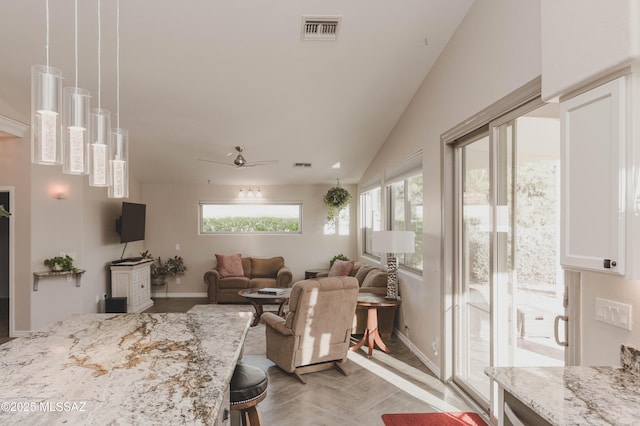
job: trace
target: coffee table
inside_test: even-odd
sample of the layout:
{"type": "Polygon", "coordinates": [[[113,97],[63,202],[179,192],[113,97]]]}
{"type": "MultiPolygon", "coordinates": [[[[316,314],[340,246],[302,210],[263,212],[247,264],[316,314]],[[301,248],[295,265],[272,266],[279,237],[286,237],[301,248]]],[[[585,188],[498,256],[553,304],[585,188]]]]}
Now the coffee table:
{"type": "Polygon", "coordinates": [[[372,358],[374,346],[377,345],[380,349],[386,353],[393,353],[383,342],[378,330],[377,308],[382,307],[397,307],[400,303],[400,299],[387,299],[383,296],[370,293],[360,293],[358,297],[357,306],[367,307],[367,326],[365,332],[359,342],[349,349],[355,352],[367,343],[368,349],[368,358],[372,358]]]}
{"type": "Polygon", "coordinates": [[[291,293],[291,288],[283,288],[283,293],[279,295],[258,293],[259,289],[245,289],[238,292],[238,294],[246,299],[254,306],[256,313],[255,311],[254,319],[251,325],[253,327],[259,324],[261,316],[264,312],[264,305],[275,304],[279,305],[278,312],[278,316],[283,316],[284,306],[288,301],[291,293]]]}

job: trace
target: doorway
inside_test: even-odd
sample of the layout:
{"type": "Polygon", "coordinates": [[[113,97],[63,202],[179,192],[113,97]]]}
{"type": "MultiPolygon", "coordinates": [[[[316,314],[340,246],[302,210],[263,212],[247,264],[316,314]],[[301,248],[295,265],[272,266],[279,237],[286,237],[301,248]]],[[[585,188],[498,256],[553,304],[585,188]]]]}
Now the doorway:
{"type": "MultiPolygon", "coordinates": [[[[10,227],[11,217],[2,217],[0,220],[0,344],[9,340],[10,332],[9,310],[10,302],[10,227]]],[[[0,205],[4,206],[5,210],[11,211],[12,207],[10,204],[10,192],[0,190],[0,205]]]]}
{"type": "Polygon", "coordinates": [[[453,142],[454,254],[453,382],[488,412],[495,392],[483,369],[495,366],[562,366],[565,362],[566,336],[557,324],[568,319],[563,273],[559,263],[560,151],[559,111],[556,105],[542,103],[538,99],[503,115],[453,142]]]}

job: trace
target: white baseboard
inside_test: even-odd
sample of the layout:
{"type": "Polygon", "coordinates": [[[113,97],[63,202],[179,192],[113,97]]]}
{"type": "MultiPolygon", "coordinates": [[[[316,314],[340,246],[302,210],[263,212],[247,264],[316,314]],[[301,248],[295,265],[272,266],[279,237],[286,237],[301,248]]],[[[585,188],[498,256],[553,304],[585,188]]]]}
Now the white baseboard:
{"type": "Polygon", "coordinates": [[[28,336],[31,332],[32,331],[18,331],[16,330],[12,332],[10,337],[15,338],[20,337],[24,337],[28,336]]]}
{"type": "Polygon", "coordinates": [[[408,338],[398,331],[398,329],[394,329],[394,332],[397,338],[401,340],[418,359],[438,378],[440,378],[440,368],[435,364],[414,345],[408,338]]]}
{"type": "Polygon", "coordinates": [[[163,291],[153,292],[151,294],[152,298],[156,298],[160,299],[165,298],[204,298],[208,297],[208,293],[177,293],[169,292],[168,294],[163,291]]]}

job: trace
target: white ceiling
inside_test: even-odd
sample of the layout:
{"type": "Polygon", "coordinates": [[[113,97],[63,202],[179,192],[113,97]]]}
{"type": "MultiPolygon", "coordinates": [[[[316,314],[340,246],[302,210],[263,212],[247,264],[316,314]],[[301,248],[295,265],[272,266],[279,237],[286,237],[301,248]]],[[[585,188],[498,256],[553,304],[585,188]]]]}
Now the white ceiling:
{"type": "MultiPolygon", "coordinates": [[[[473,0],[405,0],[399,3],[386,0],[272,0],[203,0],[181,1],[153,0],[120,0],[120,126],[130,131],[131,172],[140,182],[250,184],[333,183],[338,178],[344,183],[356,183],[398,120],[470,6],[473,0]],[[343,17],[338,41],[301,41],[302,15],[343,17]],[[247,162],[277,159],[279,164],[241,169],[197,161],[201,158],[232,162],[234,157],[227,157],[235,145],[244,145],[247,162]],[[312,168],[293,169],[294,162],[312,162],[312,168]],[[338,161],[342,166],[339,171],[330,167],[338,161]]],[[[0,0],[0,99],[25,118],[30,112],[30,65],[45,64],[45,0],[0,0]]],[[[50,65],[62,69],[66,86],[74,86],[74,0],[50,0],[50,65]]],[[[92,108],[98,102],[97,0],[79,0],[79,86],[92,91],[92,108]]],[[[115,128],[115,69],[115,0],[102,0],[102,107],[111,110],[115,128]]]]}

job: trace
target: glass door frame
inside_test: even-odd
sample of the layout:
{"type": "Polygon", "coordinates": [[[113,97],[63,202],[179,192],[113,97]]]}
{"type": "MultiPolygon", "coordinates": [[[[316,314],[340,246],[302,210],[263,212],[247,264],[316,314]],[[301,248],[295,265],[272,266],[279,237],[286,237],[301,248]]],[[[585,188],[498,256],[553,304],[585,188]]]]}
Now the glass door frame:
{"type": "MultiPolygon", "coordinates": [[[[543,105],[540,96],[540,78],[533,80],[477,114],[441,135],[441,186],[443,203],[442,208],[442,238],[441,242],[442,256],[442,310],[445,314],[442,325],[443,345],[443,363],[441,371],[442,380],[450,382],[454,387],[466,392],[465,387],[453,382],[455,358],[454,314],[457,304],[455,297],[455,284],[461,275],[455,268],[459,237],[457,224],[460,219],[460,200],[455,199],[456,194],[454,190],[459,181],[459,175],[456,169],[456,141],[484,126],[490,134],[496,126],[526,113],[543,105]]],[[[565,365],[579,365],[581,360],[580,351],[581,346],[580,337],[580,274],[576,272],[564,271],[565,298],[570,302],[565,307],[565,313],[570,319],[568,325],[568,346],[565,351],[565,365]]],[[[495,399],[491,398],[490,407],[495,404],[495,399]]]]}

